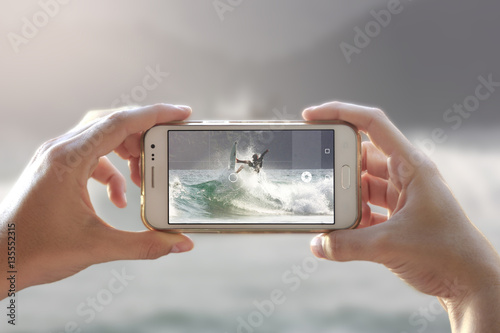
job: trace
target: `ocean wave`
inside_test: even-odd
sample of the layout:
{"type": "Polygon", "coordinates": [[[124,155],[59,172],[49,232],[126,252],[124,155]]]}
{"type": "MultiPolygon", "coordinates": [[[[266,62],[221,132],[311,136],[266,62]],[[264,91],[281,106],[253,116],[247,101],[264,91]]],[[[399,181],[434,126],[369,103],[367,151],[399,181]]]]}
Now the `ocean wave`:
{"type": "Polygon", "coordinates": [[[299,176],[292,177],[289,170],[273,170],[271,178],[263,171],[258,174],[251,171],[244,170],[238,174],[238,179],[235,183],[228,180],[229,172],[221,172],[216,178],[207,181],[190,183],[186,180],[182,181],[182,177],[171,177],[170,186],[170,216],[221,216],[256,215],[282,215],[286,214],[301,215],[333,215],[333,180],[318,176],[318,180],[307,183],[301,181],[299,176]]]}

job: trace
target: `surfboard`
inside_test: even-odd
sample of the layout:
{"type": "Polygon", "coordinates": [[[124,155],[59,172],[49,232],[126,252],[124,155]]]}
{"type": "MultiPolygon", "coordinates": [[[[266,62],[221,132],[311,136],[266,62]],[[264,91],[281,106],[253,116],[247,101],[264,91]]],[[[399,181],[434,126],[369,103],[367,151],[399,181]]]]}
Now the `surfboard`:
{"type": "Polygon", "coordinates": [[[231,150],[229,158],[229,162],[228,169],[232,171],[235,171],[236,154],[236,150],[237,142],[235,142],[231,150]]]}

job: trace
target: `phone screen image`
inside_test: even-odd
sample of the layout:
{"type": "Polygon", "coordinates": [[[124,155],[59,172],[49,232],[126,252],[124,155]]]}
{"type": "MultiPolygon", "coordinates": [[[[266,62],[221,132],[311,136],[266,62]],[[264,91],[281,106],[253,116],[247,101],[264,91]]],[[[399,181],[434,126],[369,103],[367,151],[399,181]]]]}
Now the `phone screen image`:
{"type": "Polygon", "coordinates": [[[169,130],[167,135],[168,143],[168,187],[169,191],[168,206],[169,224],[225,224],[229,223],[254,224],[334,224],[334,130],[231,130],[211,131],[169,130]]]}

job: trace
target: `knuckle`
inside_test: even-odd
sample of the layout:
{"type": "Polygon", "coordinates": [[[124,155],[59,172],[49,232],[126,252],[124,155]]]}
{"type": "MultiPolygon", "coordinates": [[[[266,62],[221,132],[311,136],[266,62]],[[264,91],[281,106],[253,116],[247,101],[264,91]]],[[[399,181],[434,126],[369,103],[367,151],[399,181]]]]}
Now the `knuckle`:
{"type": "Polygon", "coordinates": [[[161,245],[157,242],[153,241],[149,241],[141,247],[141,249],[139,253],[139,259],[156,259],[168,253],[164,246],[161,245]]]}
{"type": "Polygon", "coordinates": [[[436,165],[433,161],[428,158],[426,158],[423,162],[421,168],[419,168],[420,172],[427,176],[433,176],[439,173],[438,169],[436,165]]]}
{"type": "Polygon", "coordinates": [[[165,110],[169,109],[172,105],[164,103],[155,103],[154,105],[153,103],[153,108],[163,110],[165,110]]]}
{"type": "Polygon", "coordinates": [[[51,139],[41,144],[41,146],[37,149],[36,154],[37,155],[42,155],[46,153],[54,144],[56,140],[57,139],[51,139]]]}
{"type": "Polygon", "coordinates": [[[332,259],[338,261],[345,261],[347,260],[345,256],[345,249],[341,241],[341,237],[337,237],[337,233],[333,233],[332,238],[332,245],[331,247],[333,251],[332,252],[332,259]]]}
{"type": "Polygon", "coordinates": [[[342,107],[343,103],[342,103],[338,101],[333,101],[329,103],[329,106],[333,108],[337,109],[341,107],[342,107]]]}
{"type": "Polygon", "coordinates": [[[386,120],[387,118],[387,116],[384,111],[378,108],[372,108],[373,116],[375,119],[380,120],[386,120]]]}
{"type": "Polygon", "coordinates": [[[388,118],[384,112],[381,109],[377,108],[371,108],[370,110],[369,119],[368,123],[366,124],[366,128],[369,132],[374,124],[378,125],[390,122],[388,118]]]}
{"type": "Polygon", "coordinates": [[[66,145],[62,144],[57,144],[52,146],[47,150],[47,154],[50,160],[57,159],[55,160],[59,159],[67,154],[67,149],[66,145]]]}
{"type": "Polygon", "coordinates": [[[124,125],[130,116],[133,111],[128,109],[121,110],[115,111],[109,115],[101,119],[91,130],[94,137],[98,137],[104,134],[108,134],[113,132],[119,129],[123,129],[124,125]]]}
{"type": "Polygon", "coordinates": [[[436,165],[429,156],[425,154],[421,149],[414,148],[410,154],[410,161],[416,168],[417,173],[429,176],[438,174],[439,173],[438,169],[436,165]]]}
{"type": "Polygon", "coordinates": [[[42,157],[48,161],[48,163],[64,159],[67,154],[68,149],[64,143],[60,142],[56,139],[52,139],[42,144],[42,145],[38,150],[36,154],[37,157],[42,157]]]}
{"type": "Polygon", "coordinates": [[[345,250],[342,244],[341,239],[342,238],[338,237],[337,238],[338,232],[333,232],[328,235],[327,236],[325,244],[326,245],[324,250],[327,257],[328,258],[335,261],[344,261],[346,260],[345,255],[345,250]]]}
{"type": "Polygon", "coordinates": [[[110,114],[107,118],[110,122],[117,123],[119,123],[125,120],[127,117],[129,113],[129,111],[127,110],[119,110],[110,114]]]}

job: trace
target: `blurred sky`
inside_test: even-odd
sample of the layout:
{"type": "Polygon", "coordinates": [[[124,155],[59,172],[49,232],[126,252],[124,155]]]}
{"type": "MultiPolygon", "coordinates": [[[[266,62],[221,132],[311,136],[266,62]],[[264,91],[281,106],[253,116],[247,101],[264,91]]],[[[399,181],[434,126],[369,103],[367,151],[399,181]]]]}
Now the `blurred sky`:
{"type": "MultiPolygon", "coordinates": [[[[381,107],[415,143],[420,143],[437,163],[467,212],[498,249],[500,238],[496,221],[500,196],[499,152],[497,146],[500,139],[500,92],[494,87],[472,112],[461,114],[446,111],[471,99],[484,78],[500,83],[500,46],[498,42],[500,2],[489,0],[401,0],[401,10],[347,61],[341,48],[343,42],[354,46],[358,27],[362,30],[375,19],[371,11],[387,10],[388,0],[310,0],[244,0],[221,17],[214,7],[214,1],[158,0],[97,0],[75,1],[47,9],[52,15],[44,22],[43,5],[54,1],[1,0],[0,5],[0,105],[0,149],[2,156],[0,171],[0,200],[4,196],[40,143],[66,131],[79,121],[88,109],[161,102],[187,104],[193,107],[193,119],[299,119],[303,107],[333,100],[348,101],[381,107]],[[431,135],[439,128],[448,136],[439,144],[431,135]],[[12,37],[24,35],[29,34],[21,45],[13,46],[12,37]],[[34,21],[41,28],[30,29],[34,21]]],[[[337,294],[328,294],[335,307],[348,300],[353,308],[364,306],[382,311],[382,316],[367,321],[387,328],[394,324],[389,314],[406,300],[422,300],[380,267],[353,263],[341,266],[331,265],[347,285],[337,294]],[[402,291],[384,301],[380,301],[395,284],[402,291]],[[371,282],[358,276],[360,272],[375,279],[371,282]],[[335,297],[349,292],[342,302],[335,297]]],[[[112,265],[85,271],[66,281],[25,291],[26,309],[35,326],[55,316],[39,309],[54,307],[63,319],[52,318],[53,327],[64,326],[66,314],[58,302],[62,291],[71,290],[95,277],[92,273],[108,271],[112,265]],[[42,297],[48,293],[55,296],[49,300],[42,297]]],[[[110,223],[131,230],[143,230],[139,215],[139,191],[129,183],[129,208],[119,211],[108,204],[102,187],[90,183],[96,207],[110,223]]],[[[226,263],[235,267],[248,259],[248,269],[259,270],[258,260],[268,260],[263,251],[279,251],[274,240],[282,242],[285,236],[261,237],[259,256],[238,250],[226,263]]],[[[195,236],[199,249],[216,240],[220,246],[242,245],[250,248],[255,240],[253,236],[195,236]]],[[[225,266],[225,261],[203,264],[206,252],[197,252],[188,257],[204,269],[225,266]]],[[[234,300],[224,286],[207,285],[230,304],[234,300]]],[[[137,274],[163,268],[163,264],[135,264],[137,274]]],[[[131,312],[138,294],[144,291],[139,286],[122,305],[131,312]]],[[[409,331],[407,315],[418,308],[406,305],[409,310],[401,315],[401,330],[409,331]]],[[[308,236],[294,236],[293,241],[305,241],[295,251],[307,251],[308,236]]],[[[198,275],[202,272],[174,261],[171,265],[198,275]]],[[[325,280],[318,276],[318,298],[325,294],[325,280]]],[[[108,312],[96,322],[118,323],[108,312]]],[[[193,296],[200,311],[205,311],[209,306],[193,296]]],[[[276,276],[295,259],[290,259],[271,275],[276,276]]],[[[146,304],[153,299],[155,291],[151,291],[143,300],[146,304]]],[[[69,301],[71,312],[78,304],[78,298],[69,301]]],[[[169,306],[189,302],[179,297],[169,306]]],[[[176,281],[182,283],[187,278],[180,273],[176,281]]],[[[214,282],[221,277],[211,270],[214,282]]],[[[293,318],[294,309],[282,318],[293,318]]],[[[118,166],[127,173],[125,162],[118,166]]],[[[435,323],[447,323],[442,318],[435,323]]],[[[303,331],[316,331],[309,327],[303,331]]]]}
{"type": "MultiPolygon", "coordinates": [[[[3,36],[0,42],[0,79],[2,120],[0,133],[1,149],[14,164],[24,164],[40,142],[69,129],[90,109],[123,104],[121,96],[142,85],[148,68],[169,74],[152,90],[131,101],[137,104],[164,102],[190,104],[194,110],[193,119],[298,118],[301,110],[306,106],[336,99],[380,106],[403,128],[418,128],[428,135],[432,126],[443,126],[443,112],[474,92],[479,75],[499,77],[500,45],[495,42],[500,26],[497,16],[500,6],[497,1],[416,1],[402,0],[402,13],[392,16],[391,21],[359,54],[354,54],[349,65],[340,48],[341,41],[354,45],[355,27],[363,29],[373,18],[369,11],[387,8],[387,1],[244,1],[232,11],[225,12],[221,21],[211,1],[117,1],[72,1],[59,7],[55,15],[15,52],[8,37],[9,32],[21,35],[25,17],[31,22],[42,9],[37,1],[4,0],[0,5],[0,22],[3,36]],[[10,144],[12,136],[17,138],[17,148],[10,144]],[[26,145],[20,146],[19,135],[26,145]]],[[[500,119],[500,113],[495,111],[500,103],[499,93],[481,104],[480,110],[467,120],[463,128],[475,125],[496,125],[500,119]]],[[[19,173],[18,165],[6,170],[11,177],[19,173]]]]}

